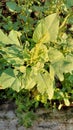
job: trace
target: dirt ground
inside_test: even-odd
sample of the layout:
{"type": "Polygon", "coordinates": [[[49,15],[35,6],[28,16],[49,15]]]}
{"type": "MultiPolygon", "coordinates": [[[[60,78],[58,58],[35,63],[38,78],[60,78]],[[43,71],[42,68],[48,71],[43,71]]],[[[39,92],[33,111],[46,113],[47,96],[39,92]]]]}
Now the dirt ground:
{"type": "Polygon", "coordinates": [[[15,111],[15,107],[13,107],[13,104],[3,104],[1,105],[0,103],[0,130],[73,130],[73,107],[69,108],[66,108],[59,111],[57,110],[48,110],[42,109],[42,108],[37,110],[35,114],[38,115],[38,119],[37,120],[33,122],[33,126],[29,128],[25,128],[25,127],[19,125],[17,115],[16,117],[15,111]]]}

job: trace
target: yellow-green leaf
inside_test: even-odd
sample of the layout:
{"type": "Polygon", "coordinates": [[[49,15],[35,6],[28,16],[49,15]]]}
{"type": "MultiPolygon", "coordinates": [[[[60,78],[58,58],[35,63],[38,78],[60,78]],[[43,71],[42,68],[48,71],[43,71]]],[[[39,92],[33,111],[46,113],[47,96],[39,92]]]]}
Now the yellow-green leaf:
{"type": "Polygon", "coordinates": [[[47,93],[49,99],[51,100],[53,96],[54,92],[54,87],[53,89],[54,82],[49,73],[47,71],[44,73],[39,73],[34,77],[36,81],[37,85],[37,88],[39,92],[43,95],[43,94],[47,93]]]}
{"type": "Polygon", "coordinates": [[[55,41],[56,40],[59,28],[59,19],[57,13],[53,13],[55,14],[52,14],[40,20],[33,34],[33,40],[37,43],[41,40],[39,39],[43,39],[43,36],[46,34],[48,34],[44,42],[45,43],[49,41],[55,41]]]}

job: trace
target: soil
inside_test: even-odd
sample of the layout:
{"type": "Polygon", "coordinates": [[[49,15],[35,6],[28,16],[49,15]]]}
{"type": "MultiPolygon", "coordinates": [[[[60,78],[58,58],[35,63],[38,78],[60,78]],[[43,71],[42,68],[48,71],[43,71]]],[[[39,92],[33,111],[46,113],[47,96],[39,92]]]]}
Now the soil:
{"type": "Polygon", "coordinates": [[[0,130],[73,130],[73,107],[63,108],[63,109],[59,111],[60,110],[52,109],[54,110],[50,109],[46,110],[47,109],[41,108],[37,109],[36,113],[34,114],[38,115],[38,117],[36,121],[34,121],[32,127],[28,128],[24,127],[25,126],[20,126],[19,123],[18,119],[16,115],[16,111],[15,113],[16,109],[15,105],[12,101],[11,103],[1,104],[0,105],[0,130]]]}

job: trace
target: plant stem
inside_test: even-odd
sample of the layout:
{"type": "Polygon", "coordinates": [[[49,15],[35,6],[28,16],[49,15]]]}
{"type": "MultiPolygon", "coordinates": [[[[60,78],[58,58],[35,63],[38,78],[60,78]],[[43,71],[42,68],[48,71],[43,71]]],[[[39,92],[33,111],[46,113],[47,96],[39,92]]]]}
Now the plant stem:
{"type": "Polygon", "coordinates": [[[65,18],[63,22],[59,28],[60,29],[62,29],[66,23],[67,20],[70,15],[69,13],[65,18]]]}

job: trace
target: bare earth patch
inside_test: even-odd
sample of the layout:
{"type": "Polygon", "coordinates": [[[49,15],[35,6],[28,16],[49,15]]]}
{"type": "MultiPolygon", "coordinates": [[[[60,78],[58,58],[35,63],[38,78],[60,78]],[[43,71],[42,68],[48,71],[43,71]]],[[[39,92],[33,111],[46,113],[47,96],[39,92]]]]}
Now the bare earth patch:
{"type": "Polygon", "coordinates": [[[15,107],[13,104],[12,106],[13,102],[12,104],[4,104],[0,105],[0,130],[73,130],[73,108],[71,107],[72,108],[67,108],[59,111],[57,110],[48,110],[42,109],[42,108],[37,110],[35,114],[38,115],[38,119],[37,120],[33,122],[33,126],[29,128],[25,128],[25,127],[19,125],[17,116],[16,115],[15,111],[15,107]]]}

